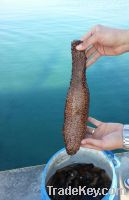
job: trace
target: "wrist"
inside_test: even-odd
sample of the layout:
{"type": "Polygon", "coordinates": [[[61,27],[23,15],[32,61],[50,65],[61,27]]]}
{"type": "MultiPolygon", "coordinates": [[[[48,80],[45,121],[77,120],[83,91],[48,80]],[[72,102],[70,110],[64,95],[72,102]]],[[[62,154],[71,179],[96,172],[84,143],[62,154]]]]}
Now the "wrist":
{"type": "Polygon", "coordinates": [[[129,30],[125,30],[124,39],[124,44],[125,52],[129,52],[129,30]]]}
{"type": "Polygon", "coordinates": [[[123,128],[122,137],[123,135],[123,148],[129,150],[129,125],[124,125],[123,128]]]}

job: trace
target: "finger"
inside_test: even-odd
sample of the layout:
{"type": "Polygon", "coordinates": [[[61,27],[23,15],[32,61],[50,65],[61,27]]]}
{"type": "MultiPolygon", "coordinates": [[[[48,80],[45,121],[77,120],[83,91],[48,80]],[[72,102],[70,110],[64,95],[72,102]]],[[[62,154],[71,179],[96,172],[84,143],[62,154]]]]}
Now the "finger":
{"type": "Polygon", "coordinates": [[[86,133],[87,135],[87,133],[91,135],[93,134],[93,130],[95,133],[95,128],[87,126],[86,133]]]}
{"type": "Polygon", "coordinates": [[[99,126],[104,122],[102,122],[92,117],[88,117],[88,121],[94,125],[98,127],[99,126]]]}
{"type": "Polygon", "coordinates": [[[98,132],[97,127],[96,129],[91,127],[87,127],[85,135],[85,138],[95,138],[96,140],[96,136],[99,137],[96,135],[98,132]]]}
{"type": "Polygon", "coordinates": [[[95,63],[98,58],[102,56],[97,52],[93,57],[86,62],[86,67],[88,67],[94,63],[95,63]]]}
{"type": "Polygon", "coordinates": [[[79,50],[84,50],[92,45],[94,45],[97,41],[97,37],[95,33],[94,35],[93,35],[86,41],[85,41],[82,43],[76,46],[76,49],[79,50]]]}
{"type": "Polygon", "coordinates": [[[92,138],[92,134],[90,133],[86,133],[85,138],[92,138]]]}
{"type": "Polygon", "coordinates": [[[103,141],[101,140],[89,138],[85,139],[84,138],[81,142],[81,144],[84,144],[82,145],[86,144],[98,147],[99,148],[103,149],[103,141]]]}
{"type": "Polygon", "coordinates": [[[88,38],[92,36],[92,32],[90,30],[87,34],[81,37],[81,41],[87,40],[88,38]]]}
{"type": "Polygon", "coordinates": [[[87,59],[91,56],[96,52],[96,48],[94,46],[92,47],[86,51],[86,57],[87,59]]]}
{"type": "Polygon", "coordinates": [[[86,40],[93,35],[96,31],[96,26],[94,27],[92,27],[91,31],[89,31],[86,35],[82,36],[81,40],[83,41],[86,40]]]}
{"type": "Polygon", "coordinates": [[[101,148],[91,145],[87,144],[85,145],[81,145],[81,147],[86,148],[94,149],[97,150],[101,150],[101,148]]]}

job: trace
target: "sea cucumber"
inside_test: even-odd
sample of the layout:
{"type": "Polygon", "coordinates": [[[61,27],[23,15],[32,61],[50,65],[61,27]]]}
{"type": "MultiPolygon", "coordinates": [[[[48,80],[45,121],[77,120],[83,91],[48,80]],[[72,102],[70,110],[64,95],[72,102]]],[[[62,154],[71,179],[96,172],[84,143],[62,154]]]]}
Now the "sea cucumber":
{"type": "Polygon", "coordinates": [[[85,137],[86,129],[86,124],[88,116],[89,110],[89,91],[88,86],[86,81],[86,77],[85,73],[86,69],[86,60],[85,51],[80,51],[76,50],[76,46],[82,42],[78,40],[76,40],[71,43],[72,59],[72,75],[69,89],[67,95],[65,107],[64,118],[64,122],[63,131],[64,141],[66,148],[67,154],[71,155],[75,154],[79,149],[81,144],[81,140],[85,137]]]}

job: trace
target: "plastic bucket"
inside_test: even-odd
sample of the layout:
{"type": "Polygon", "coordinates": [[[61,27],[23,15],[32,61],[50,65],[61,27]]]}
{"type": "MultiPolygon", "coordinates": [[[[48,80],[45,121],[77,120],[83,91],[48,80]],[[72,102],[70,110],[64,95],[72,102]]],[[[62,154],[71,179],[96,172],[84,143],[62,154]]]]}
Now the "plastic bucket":
{"type": "Polygon", "coordinates": [[[43,171],[42,178],[41,190],[42,200],[50,200],[50,198],[47,193],[46,188],[46,184],[49,179],[57,170],[61,168],[69,165],[75,163],[93,163],[95,166],[100,167],[100,168],[105,170],[109,176],[111,178],[112,182],[110,189],[110,194],[109,192],[101,199],[104,200],[117,200],[118,198],[117,185],[118,187],[117,178],[117,177],[115,169],[119,167],[120,166],[120,162],[118,158],[110,151],[99,151],[91,149],[81,147],[80,149],[75,155],[71,156],[67,154],[65,149],[64,148],[60,150],[52,156],[46,165],[43,171]]]}

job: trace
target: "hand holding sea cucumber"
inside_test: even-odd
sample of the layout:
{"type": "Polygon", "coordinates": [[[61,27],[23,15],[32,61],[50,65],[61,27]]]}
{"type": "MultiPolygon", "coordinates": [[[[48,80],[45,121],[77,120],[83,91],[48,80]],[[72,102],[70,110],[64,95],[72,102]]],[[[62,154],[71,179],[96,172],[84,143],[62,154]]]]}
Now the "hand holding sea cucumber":
{"type": "Polygon", "coordinates": [[[84,42],[82,43],[76,47],[78,51],[79,50],[86,50],[86,54],[87,60],[86,67],[87,67],[96,62],[96,60],[102,56],[113,56],[122,54],[126,52],[129,52],[129,30],[119,29],[112,28],[101,25],[96,25],[85,35],[80,39],[84,42]]]}

